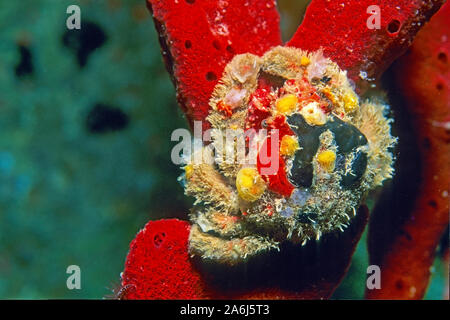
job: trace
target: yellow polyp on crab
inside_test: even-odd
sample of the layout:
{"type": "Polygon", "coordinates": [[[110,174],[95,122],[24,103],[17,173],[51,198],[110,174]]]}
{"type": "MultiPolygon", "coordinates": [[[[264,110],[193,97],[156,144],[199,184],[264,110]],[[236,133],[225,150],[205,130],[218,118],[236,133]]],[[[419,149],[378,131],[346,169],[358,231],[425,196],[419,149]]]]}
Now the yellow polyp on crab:
{"type": "Polygon", "coordinates": [[[348,93],[344,95],[343,99],[345,112],[352,112],[358,109],[358,100],[356,96],[352,93],[348,93]]]}
{"type": "Polygon", "coordinates": [[[299,149],[299,145],[298,141],[295,137],[287,135],[282,138],[282,139],[280,147],[280,154],[284,156],[290,156],[294,155],[295,151],[299,149]]]}
{"type": "Polygon", "coordinates": [[[193,165],[191,164],[187,164],[189,165],[186,165],[184,169],[185,171],[185,175],[187,180],[189,180],[191,178],[194,171],[193,165]]]}
{"type": "Polygon", "coordinates": [[[307,123],[311,125],[324,125],[326,122],[327,118],[325,114],[317,102],[312,102],[302,108],[301,113],[307,123]]]}
{"type": "Polygon", "coordinates": [[[300,62],[301,66],[307,66],[311,63],[310,59],[306,56],[302,56],[300,62]]]}
{"type": "Polygon", "coordinates": [[[266,188],[266,184],[255,168],[247,167],[239,170],[236,179],[236,187],[238,191],[239,196],[246,201],[252,202],[258,200],[264,192],[266,188]]]}
{"type": "Polygon", "coordinates": [[[280,113],[285,114],[289,114],[294,112],[297,108],[298,99],[295,95],[291,94],[288,94],[283,97],[277,101],[276,106],[277,111],[280,113]]]}
{"type": "Polygon", "coordinates": [[[333,172],[335,165],[336,155],[334,151],[330,150],[327,150],[320,152],[317,157],[317,160],[320,166],[329,172],[333,172]]]}

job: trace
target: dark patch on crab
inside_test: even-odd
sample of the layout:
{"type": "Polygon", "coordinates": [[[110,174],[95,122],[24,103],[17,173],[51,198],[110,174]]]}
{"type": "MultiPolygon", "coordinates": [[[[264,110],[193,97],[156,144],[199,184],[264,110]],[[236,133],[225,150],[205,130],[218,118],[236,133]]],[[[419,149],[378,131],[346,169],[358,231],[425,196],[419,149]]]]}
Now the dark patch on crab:
{"type": "Polygon", "coordinates": [[[363,151],[357,149],[360,147],[368,144],[368,142],[365,136],[353,125],[345,122],[334,116],[322,126],[312,126],[307,123],[302,115],[297,114],[288,117],[288,123],[297,136],[300,148],[300,150],[296,152],[292,168],[289,175],[289,179],[291,183],[298,187],[309,187],[313,184],[314,172],[312,161],[317,152],[320,145],[320,135],[329,129],[334,135],[334,139],[337,146],[337,152],[336,169],[340,171],[344,169],[345,161],[353,152],[355,155],[351,165],[351,172],[342,176],[341,186],[345,188],[351,188],[357,186],[365,172],[367,165],[367,154],[363,151]]]}
{"type": "Polygon", "coordinates": [[[296,217],[297,221],[301,223],[309,224],[311,223],[315,224],[317,222],[315,222],[318,217],[318,215],[317,213],[309,212],[305,212],[301,210],[297,213],[296,217]]]}

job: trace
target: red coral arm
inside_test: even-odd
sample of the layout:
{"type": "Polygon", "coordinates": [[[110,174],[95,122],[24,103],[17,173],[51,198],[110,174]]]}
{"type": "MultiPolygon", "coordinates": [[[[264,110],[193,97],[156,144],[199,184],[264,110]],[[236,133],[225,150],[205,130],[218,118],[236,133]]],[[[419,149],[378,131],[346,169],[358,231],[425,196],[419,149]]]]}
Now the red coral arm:
{"type": "Polygon", "coordinates": [[[147,0],[148,7],[153,12],[154,22],[159,33],[161,46],[166,65],[177,89],[178,101],[190,121],[197,120],[204,120],[209,111],[208,102],[213,89],[222,74],[224,68],[235,54],[248,52],[260,55],[272,47],[281,44],[281,35],[279,25],[279,16],[273,0],[238,0],[216,1],[176,0],[147,0]]]}
{"type": "MultiPolygon", "coordinates": [[[[389,223],[389,215],[399,215],[398,211],[388,212],[382,222],[379,217],[369,224],[369,246],[372,263],[379,263],[382,271],[381,290],[369,290],[366,297],[376,299],[418,299],[424,296],[429,281],[430,269],[434,259],[435,251],[443,232],[449,223],[450,131],[450,68],[449,64],[450,44],[448,29],[448,22],[450,18],[450,3],[446,3],[425,27],[419,33],[410,50],[394,66],[396,82],[405,98],[408,110],[412,115],[413,126],[412,130],[416,135],[420,157],[420,182],[417,196],[403,223],[393,230],[391,236],[384,230],[375,229],[389,223]],[[380,232],[391,241],[380,247],[380,232]]],[[[408,202],[413,197],[408,197],[408,202]]]]}
{"type": "Polygon", "coordinates": [[[190,226],[188,222],[174,219],[166,220],[150,221],[137,235],[130,245],[130,250],[126,259],[125,268],[122,275],[121,298],[128,299],[198,299],[205,298],[208,294],[198,273],[192,268],[187,249],[190,226]]]}
{"type": "Polygon", "coordinates": [[[361,87],[365,85],[359,74],[364,78],[366,73],[368,78],[377,78],[398,57],[404,52],[411,43],[413,38],[422,25],[438,10],[444,0],[434,0],[430,1],[420,0],[400,0],[396,1],[386,0],[343,0],[339,1],[319,0],[312,0],[307,9],[304,20],[288,45],[307,50],[317,50],[322,47],[325,55],[335,61],[342,69],[347,70],[349,76],[361,87]],[[380,9],[380,29],[368,29],[367,20],[371,15],[366,12],[370,5],[378,5],[380,9]]]}

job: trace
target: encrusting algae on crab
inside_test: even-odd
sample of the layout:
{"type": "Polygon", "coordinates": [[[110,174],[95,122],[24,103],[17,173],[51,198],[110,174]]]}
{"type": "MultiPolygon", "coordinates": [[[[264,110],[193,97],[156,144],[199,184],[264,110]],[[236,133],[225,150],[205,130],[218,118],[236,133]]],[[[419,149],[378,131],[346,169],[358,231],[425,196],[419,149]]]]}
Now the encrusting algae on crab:
{"type": "Polygon", "coordinates": [[[304,244],[309,240],[320,238],[322,234],[342,230],[347,227],[368,192],[393,175],[393,156],[390,151],[397,140],[390,135],[390,119],[385,117],[386,106],[380,102],[360,101],[350,84],[345,72],[319,52],[306,52],[295,48],[275,47],[261,57],[250,54],[237,55],[227,66],[210,99],[211,110],[207,119],[212,126],[211,145],[205,145],[199,152],[209,160],[199,164],[190,159],[185,168],[185,193],[196,198],[190,217],[192,224],[189,240],[190,255],[232,265],[243,261],[262,252],[277,250],[282,241],[304,244]],[[231,140],[223,138],[230,130],[236,133],[231,140]],[[245,161],[239,156],[239,150],[244,151],[245,161]]]}

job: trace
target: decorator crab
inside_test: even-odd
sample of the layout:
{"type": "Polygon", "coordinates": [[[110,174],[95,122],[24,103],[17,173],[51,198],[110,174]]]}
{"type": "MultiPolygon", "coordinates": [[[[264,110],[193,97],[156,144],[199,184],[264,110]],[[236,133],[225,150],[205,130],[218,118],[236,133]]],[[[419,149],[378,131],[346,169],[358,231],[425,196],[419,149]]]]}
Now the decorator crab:
{"type": "Polygon", "coordinates": [[[236,55],[226,67],[223,75],[213,93],[210,102],[211,110],[207,118],[211,126],[212,143],[193,155],[185,167],[186,194],[196,197],[196,205],[190,216],[193,223],[189,241],[189,249],[191,254],[232,264],[270,249],[278,249],[280,241],[287,240],[304,245],[309,239],[318,239],[326,232],[345,229],[369,190],[379,185],[393,174],[391,148],[395,141],[390,134],[389,120],[385,116],[388,107],[378,102],[360,101],[350,84],[345,72],[320,52],[309,53],[295,48],[276,47],[260,57],[250,54],[236,55]],[[267,133],[263,136],[258,134],[263,130],[267,133]]]}

